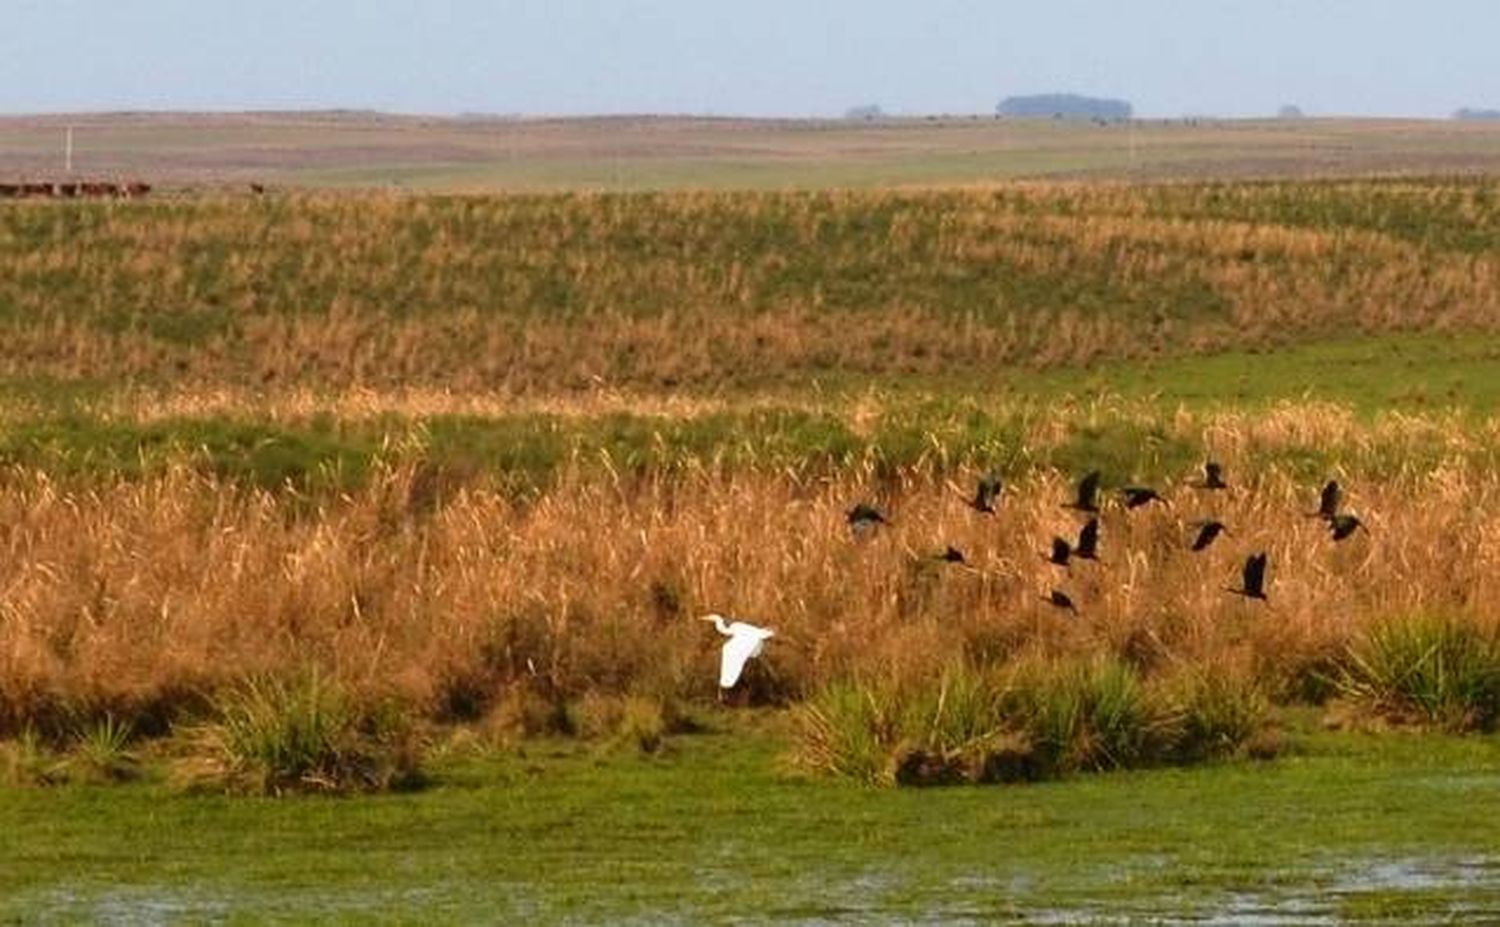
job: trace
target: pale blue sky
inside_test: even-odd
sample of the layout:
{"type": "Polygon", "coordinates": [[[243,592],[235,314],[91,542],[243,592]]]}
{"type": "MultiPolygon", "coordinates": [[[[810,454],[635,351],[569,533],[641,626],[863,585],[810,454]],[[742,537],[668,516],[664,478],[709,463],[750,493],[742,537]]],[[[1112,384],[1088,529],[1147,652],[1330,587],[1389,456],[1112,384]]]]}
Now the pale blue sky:
{"type": "Polygon", "coordinates": [[[893,113],[988,112],[1002,95],[1060,90],[1124,96],[1145,116],[1192,114],[1260,115],[1294,101],[1310,113],[1443,116],[1460,106],[1500,107],[1500,0],[1159,0],[996,2],[856,0],[639,0],[635,2],[430,0],[422,3],[369,0],[5,0],[0,22],[0,112],[141,108],[200,109],[351,107],[408,112],[562,114],[647,112],[768,115],[836,115],[855,103],[877,102],[893,113]]]}

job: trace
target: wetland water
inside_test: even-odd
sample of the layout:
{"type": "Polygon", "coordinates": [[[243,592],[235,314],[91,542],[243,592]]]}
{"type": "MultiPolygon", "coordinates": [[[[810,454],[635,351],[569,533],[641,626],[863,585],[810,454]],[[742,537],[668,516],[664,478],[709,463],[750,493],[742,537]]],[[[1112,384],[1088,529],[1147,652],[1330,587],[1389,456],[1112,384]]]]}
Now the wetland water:
{"type": "Polygon", "coordinates": [[[0,788],[0,922],[158,924],[213,921],[693,923],[713,922],[1172,922],[1257,924],[1500,919],[1500,742],[1494,735],[1323,732],[1309,726],[1280,760],[1088,775],[1033,785],[880,790],[788,771],[783,737],[726,719],[720,731],[682,737],[654,758],[566,743],[447,761],[426,791],[364,797],[260,799],[176,792],[159,780],[103,787],[0,788]]]}
{"type": "MultiPolygon", "coordinates": [[[[786,886],[780,900],[758,913],[785,922],[815,924],[909,918],[960,923],[1012,918],[1038,924],[1162,922],[1239,925],[1334,924],[1365,915],[1378,919],[1403,913],[1486,921],[1500,916],[1500,857],[1426,857],[1364,858],[1312,869],[1264,874],[1261,887],[1202,891],[1186,885],[1176,891],[1109,900],[1082,898],[1075,904],[1034,901],[1041,880],[1021,867],[960,877],[943,886],[924,886],[921,893],[933,897],[931,906],[887,905],[886,897],[906,895],[914,888],[896,870],[867,872],[848,880],[799,879],[786,886]]],[[[476,885],[449,882],[422,887],[341,890],[155,885],[116,887],[87,885],[43,890],[13,900],[39,921],[144,924],[223,920],[248,914],[271,919],[413,917],[423,913],[460,917],[482,901],[501,917],[615,920],[606,907],[561,905],[534,886],[507,883],[476,885]]],[[[1129,884],[1148,872],[1167,876],[1173,863],[1159,857],[1095,871],[1101,886],[1129,884]]],[[[693,922],[695,905],[683,898],[681,907],[668,903],[651,913],[624,917],[642,922],[693,922]]],[[[733,870],[705,872],[698,888],[711,896],[734,880],[733,870]]]]}

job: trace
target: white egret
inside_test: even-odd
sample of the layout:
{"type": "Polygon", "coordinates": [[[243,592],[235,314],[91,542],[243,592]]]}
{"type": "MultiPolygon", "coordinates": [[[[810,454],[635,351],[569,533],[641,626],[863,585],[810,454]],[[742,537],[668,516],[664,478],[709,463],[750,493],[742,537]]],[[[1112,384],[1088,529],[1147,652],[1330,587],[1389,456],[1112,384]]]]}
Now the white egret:
{"type": "Polygon", "coordinates": [[[761,654],[766,640],[774,636],[774,631],[741,621],[726,623],[723,616],[715,613],[702,616],[700,620],[713,622],[717,630],[727,638],[722,648],[719,684],[722,690],[730,689],[736,684],[748,660],[761,654]]]}

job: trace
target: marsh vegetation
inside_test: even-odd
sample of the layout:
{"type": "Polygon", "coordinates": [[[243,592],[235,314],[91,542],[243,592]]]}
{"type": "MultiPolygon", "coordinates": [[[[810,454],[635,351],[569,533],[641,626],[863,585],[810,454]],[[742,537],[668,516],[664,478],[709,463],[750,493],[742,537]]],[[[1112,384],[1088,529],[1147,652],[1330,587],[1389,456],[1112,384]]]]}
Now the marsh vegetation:
{"type": "Polygon", "coordinates": [[[667,764],[741,723],[713,709],[717,638],[693,617],[713,610],[758,621],[778,632],[741,682],[743,700],[772,718],[752,739],[795,772],[880,786],[1023,782],[1205,763],[1237,778],[1291,766],[1322,725],[1345,730],[1476,735],[1446,746],[1482,772],[1500,708],[1500,628],[1495,611],[1500,307],[1500,190],[1478,179],[1099,187],[1044,185],[989,191],[470,198],[326,195],[7,205],[0,217],[0,774],[9,785],[203,794],[444,790],[473,767],[545,748],[667,764]],[[1078,534],[1072,483],[1090,469],[1101,472],[1098,561],[1047,562],[1047,539],[1078,534]],[[1314,511],[1324,481],[1337,478],[1363,528],[1338,541],[1314,511]],[[1268,554],[1268,602],[1227,595],[1253,552],[1268,554]],[[1128,509],[1117,500],[1124,485],[1154,486],[1168,503],[1128,509]],[[877,506],[889,523],[852,533],[845,514],[858,502],[877,506]],[[990,514],[965,501],[990,473],[1005,486],[990,514]],[[1194,489],[1206,459],[1222,463],[1228,490],[1194,489]],[[1200,519],[1230,526],[1206,550],[1190,550],[1200,519]],[[1051,606],[1049,590],[1066,590],[1076,613],[1051,606]]]}

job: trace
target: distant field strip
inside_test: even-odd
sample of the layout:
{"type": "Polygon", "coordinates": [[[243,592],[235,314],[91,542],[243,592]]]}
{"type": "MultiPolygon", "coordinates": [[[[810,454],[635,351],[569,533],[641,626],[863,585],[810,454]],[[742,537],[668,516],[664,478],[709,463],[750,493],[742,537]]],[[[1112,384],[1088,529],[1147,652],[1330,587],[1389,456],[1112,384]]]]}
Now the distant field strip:
{"type": "Polygon", "coordinates": [[[7,204],[0,211],[0,376],[203,386],[375,387],[538,392],[598,388],[755,388],[853,376],[908,376],[1282,346],[1294,339],[1430,329],[1494,331],[1500,321],[1500,188],[1491,180],[1140,187],[1030,186],[991,191],[900,193],[581,195],[508,197],[302,196],[115,204],[7,204]]]}
{"type": "Polygon", "coordinates": [[[1086,120],[998,119],[976,115],[872,120],[756,119],[639,116],[555,119],[403,117],[370,113],[161,113],[0,116],[0,181],[60,180],[64,134],[72,128],[78,169],[100,177],[141,179],[175,188],[249,190],[250,183],[313,189],[395,189],[446,192],[509,192],[719,190],[798,190],[989,185],[1020,179],[1079,179],[1138,182],[1171,180],[1450,175],[1500,172],[1500,129],[1486,121],[1360,119],[1236,120],[1196,119],[1094,123],[1086,120]]]}

